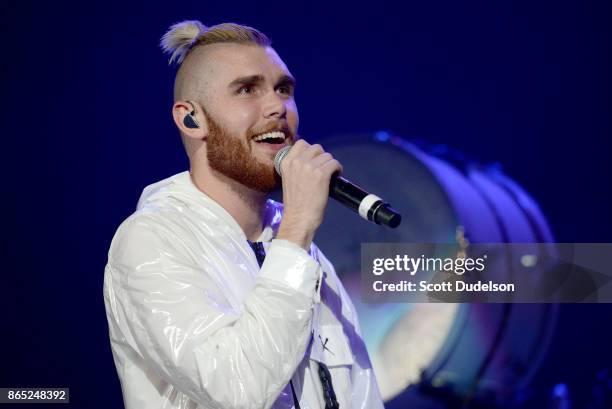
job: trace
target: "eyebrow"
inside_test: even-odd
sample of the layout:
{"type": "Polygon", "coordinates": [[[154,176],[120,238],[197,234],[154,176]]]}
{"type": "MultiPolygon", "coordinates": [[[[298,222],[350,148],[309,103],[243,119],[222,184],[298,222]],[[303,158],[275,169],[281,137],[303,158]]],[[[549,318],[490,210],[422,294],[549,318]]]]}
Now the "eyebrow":
{"type": "MultiPolygon", "coordinates": [[[[252,75],[250,76],[245,76],[237,78],[230,82],[228,86],[229,88],[233,88],[237,86],[248,85],[259,84],[265,81],[264,77],[261,75],[252,75]]],[[[296,79],[291,75],[283,74],[279,79],[276,84],[276,86],[281,85],[290,85],[295,87],[296,83],[296,79]]]]}

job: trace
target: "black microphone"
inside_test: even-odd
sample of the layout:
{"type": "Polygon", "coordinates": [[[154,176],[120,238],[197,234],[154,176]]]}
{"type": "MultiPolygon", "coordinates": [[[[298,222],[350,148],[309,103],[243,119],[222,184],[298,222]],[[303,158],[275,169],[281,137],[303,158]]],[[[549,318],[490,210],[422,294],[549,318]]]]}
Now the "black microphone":
{"type": "MultiPolygon", "coordinates": [[[[334,174],[330,181],[329,196],[360,215],[364,219],[380,224],[386,225],[392,228],[396,228],[401,222],[401,215],[379,197],[375,195],[371,194],[344,178],[334,174]]],[[[280,165],[285,156],[289,153],[291,146],[287,146],[277,152],[274,159],[274,165],[277,173],[282,177],[280,165]]]]}

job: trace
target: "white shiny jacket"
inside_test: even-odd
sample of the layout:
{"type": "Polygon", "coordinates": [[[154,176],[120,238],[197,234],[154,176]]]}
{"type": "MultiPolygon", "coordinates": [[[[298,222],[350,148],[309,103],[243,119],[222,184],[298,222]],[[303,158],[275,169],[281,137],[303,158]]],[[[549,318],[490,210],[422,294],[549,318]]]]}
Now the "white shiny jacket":
{"type": "Polygon", "coordinates": [[[196,188],[187,171],[147,187],[142,195],[136,212],[121,224],[112,242],[104,279],[104,296],[113,356],[121,383],[125,407],[129,409],[184,408],[294,408],[289,382],[291,378],[302,409],[325,409],[317,370],[317,361],[325,363],[330,370],[340,408],[383,408],[374,374],[360,332],[354,308],[331,264],[313,244],[309,253],[289,241],[273,239],[282,215],[281,205],[268,200],[264,229],[258,241],[263,241],[267,255],[261,270],[242,230],[223,208],[196,188]]]}

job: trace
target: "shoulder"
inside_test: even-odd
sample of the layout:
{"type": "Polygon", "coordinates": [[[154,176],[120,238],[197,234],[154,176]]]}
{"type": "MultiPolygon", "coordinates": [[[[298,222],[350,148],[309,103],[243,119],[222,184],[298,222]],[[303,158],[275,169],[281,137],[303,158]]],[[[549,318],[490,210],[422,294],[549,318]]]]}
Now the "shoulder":
{"type": "Polygon", "coordinates": [[[167,249],[182,250],[187,251],[200,243],[206,242],[208,236],[213,236],[222,229],[223,221],[209,199],[190,185],[188,172],[184,172],[146,187],[142,194],[135,212],[122,222],[117,229],[110,246],[109,255],[109,261],[134,255],[141,257],[142,255],[152,256],[167,249]]]}
{"type": "Polygon", "coordinates": [[[175,227],[181,225],[180,218],[172,211],[158,211],[152,212],[139,210],[130,216],[120,224],[111,242],[108,257],[109,264],[124,264],[137,265],[149,259],[159,258],[162,253],[180,248],[182,233],[175,227]]]}

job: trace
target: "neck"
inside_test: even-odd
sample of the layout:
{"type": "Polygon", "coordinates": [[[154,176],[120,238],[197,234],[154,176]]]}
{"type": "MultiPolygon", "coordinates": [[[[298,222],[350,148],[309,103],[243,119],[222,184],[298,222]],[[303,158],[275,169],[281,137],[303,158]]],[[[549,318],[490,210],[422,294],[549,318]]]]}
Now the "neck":
{"type": "Polygon", "coordinates": [[[266,194],[246,187],[207,166],[198,166],[196,161],[192,161],[190,169],[191,178],[196,187],[218,203],[231,215],[241,228],[247,238],[252,241],[257,240],[263,229],[263,221],[267,196],[266,194]]]}

